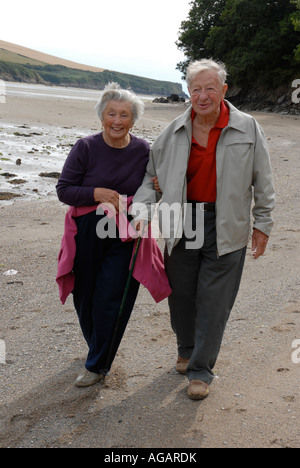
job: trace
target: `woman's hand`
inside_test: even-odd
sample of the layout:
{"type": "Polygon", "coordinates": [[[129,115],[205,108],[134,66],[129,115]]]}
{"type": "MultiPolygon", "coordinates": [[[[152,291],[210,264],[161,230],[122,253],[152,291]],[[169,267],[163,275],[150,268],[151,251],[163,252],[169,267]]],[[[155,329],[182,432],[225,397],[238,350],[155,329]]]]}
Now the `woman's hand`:
{"type": "Polygon", "coordinates": [[[123,198],[116,191],[104,188],[95,188],[94,193],[94,198],[96,203],[101,203],[113,206],[117,213],[124,211],[124,209],[123,198]]]}

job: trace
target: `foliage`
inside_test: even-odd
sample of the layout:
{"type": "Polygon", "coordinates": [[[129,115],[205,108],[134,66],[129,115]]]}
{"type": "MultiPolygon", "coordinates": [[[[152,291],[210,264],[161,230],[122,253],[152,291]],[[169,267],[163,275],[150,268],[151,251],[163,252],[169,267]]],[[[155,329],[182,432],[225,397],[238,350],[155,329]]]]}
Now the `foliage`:
{"type": "Polygon", "coordinates": [[[293,2],[289,0],[227,0],[219,1],[209,0],[193,0],[188,20],[182,23],[180,35],[177,44],[185,53],[187,60],[178,64],[178,69],[184,71],[191,60],[211,57],[225,62],[229,71],[230,83],[243,87],[251,85],[267,85],[271,87],[275,87],[289,80],[299,69],[297,62],[297,47],[299,43],[299,36],[297,32],[299,15],[298,11],[300,0],[293,2]],[[195,34],[190,31],[194,28],[197,32],[199,40],[193,44],[190,39],[195,34]]]}
{"type": "MultiPolygon", "coordinates": [[[[300,0],[296,0],[296,1],[291,2],[295,4],[297,10],[291,15],[291,20],[294,27],[295,31],[300,32],[300,0]]],[[[300,60],[300,43],[298,43],[296,48],[295,51],[295,56],[294,54],[295,59],[299,64],[300,60]]]]}
{"type": "Polygon", "coordinates": [[[209,33],[217,24],[226,4],[226,0],[200,0],[192,2],[192,6],[187,20],[182,22],[178,41],[176,43],[179,49],[183,50],[187,58],[187,61],[179,63],[177,68],[181,71],[185,73],[187,63],[202,58],[207,58],[210,54],[210,52],[206,46],[205,42],[209,33]]]}
{"type": "Polygon", "coordinates": [[[295,31],[300,31],[300,0],[295,0],[297,1],[292,1],[293,4],[295,4],[297,10],[293,13],[292,12],[291,18],[295,31]]]}

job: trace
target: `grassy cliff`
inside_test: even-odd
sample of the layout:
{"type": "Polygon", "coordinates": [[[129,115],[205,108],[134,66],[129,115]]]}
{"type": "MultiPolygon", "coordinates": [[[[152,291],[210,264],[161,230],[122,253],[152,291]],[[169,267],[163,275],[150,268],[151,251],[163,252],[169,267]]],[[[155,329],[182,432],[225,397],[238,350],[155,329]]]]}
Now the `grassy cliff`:
{"type": "Polygon", "coordinates": [[[103,89],[106,84],[111,81],[115,81],[125,88],[131,88],[135,93],[158,95],[168,95],[173,94],[184,95],[181,84],[147,78],[108,70],[96,71],[84,70],[58,64],[50,64],[1,48],[0,49],[0,79],[7,81],[13,81],[35,83],[42,83],[48,85],[65,86],[95,89],[103,89]]]}

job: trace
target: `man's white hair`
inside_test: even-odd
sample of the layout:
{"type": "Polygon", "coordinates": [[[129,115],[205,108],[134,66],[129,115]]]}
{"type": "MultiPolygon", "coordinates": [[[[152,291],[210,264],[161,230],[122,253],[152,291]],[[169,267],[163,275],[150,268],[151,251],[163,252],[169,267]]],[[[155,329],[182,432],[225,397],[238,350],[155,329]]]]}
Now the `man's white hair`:
{"type": "Polygon", "coordinates": [[[106,85],[102,94],[95,107],[96,112],[101,121],[102,120],[104,111],[109,101],[125,101],[131,104],[133,116],[133,121],[134,123],[141,118],[144,112],[144,103],[131,91],[122,89],[118,83],[112,82],[106,85]]]}
{"type": "Polygon", "coordinates": [[[186,76],[186,81],[189,88],[191,84],[194,79],[195,79],[197,75],[204,71],[215,70],[218,74],[221,84],[224,85],[226,84],[227,76],[227,72],[226,67],[224,63],[215,61],[211,59],[201,59],[203,60],[193,62],[188,66],[186,76]]]}

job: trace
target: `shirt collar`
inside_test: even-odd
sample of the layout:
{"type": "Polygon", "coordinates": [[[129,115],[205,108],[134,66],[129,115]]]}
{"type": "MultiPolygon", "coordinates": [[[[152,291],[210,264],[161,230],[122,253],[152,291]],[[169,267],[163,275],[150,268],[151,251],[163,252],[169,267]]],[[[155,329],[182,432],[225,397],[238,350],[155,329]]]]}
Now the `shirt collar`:
{"type": "MultiPolygon", "coordinates": [[[[247,124],[245,118],[243,118],[244,114],[236,108],[228,101],[224,99],[224,105],[228,108],[229,112],[229,118],[228,127],[233,128],[244,133],[248,132],[247,131],[247,124]]],[[[174,122],[174,126],[172,130],[174,133],[185,127],[188,132],[188,135],[192,136],[192,122],[191,115],[193,111],[192,105],[185,111],[185,113],[178,117],[174,122]]]]}

